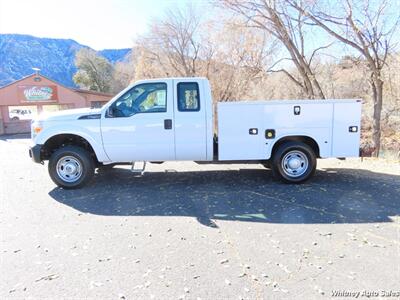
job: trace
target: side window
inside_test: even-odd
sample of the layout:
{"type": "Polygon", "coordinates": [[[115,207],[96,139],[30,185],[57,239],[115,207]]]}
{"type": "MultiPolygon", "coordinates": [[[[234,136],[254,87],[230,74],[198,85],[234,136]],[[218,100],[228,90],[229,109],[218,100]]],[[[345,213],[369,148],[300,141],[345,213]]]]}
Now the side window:
{"type": "Polygon", "coordinates": [[[192,82],[182,82],[177,84],[177,92],[178,110],[183,112],[198,111],[200,110],[200,99],[198,83],[192,82]]]}
{"type": "Polygon", "coordinates": [[[108,117],[129,117],[135,114],[140,113],[148,113],[167,112],[167,84],[163,83],[144,83],[146,84],[141,84],[134,87],[123,95],[111,105],[108,117]]]}

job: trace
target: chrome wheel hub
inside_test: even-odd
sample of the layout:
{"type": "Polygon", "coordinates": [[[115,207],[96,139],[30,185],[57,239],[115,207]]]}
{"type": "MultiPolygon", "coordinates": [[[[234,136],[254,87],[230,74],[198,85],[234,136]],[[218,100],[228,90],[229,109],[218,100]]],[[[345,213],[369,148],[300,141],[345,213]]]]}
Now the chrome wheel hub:
{"type": "Polygon", "coordinates": [[[281,164],[283,172],[287,175],[291,177],[299,177],[305,173],[308,167],[309,163],[307,156],[302,152],[297,150],[293,150],[285,154],[285,155],[282,160],[281,164]]]}
{"type": "Polygon", "coordinates": [[[72,156],[66,156],[59,159],[56,166],[57,174],[63,181],[70,182],[74,182],[78,180],[82,175],[82,166],[79,160],[72,156]]]}

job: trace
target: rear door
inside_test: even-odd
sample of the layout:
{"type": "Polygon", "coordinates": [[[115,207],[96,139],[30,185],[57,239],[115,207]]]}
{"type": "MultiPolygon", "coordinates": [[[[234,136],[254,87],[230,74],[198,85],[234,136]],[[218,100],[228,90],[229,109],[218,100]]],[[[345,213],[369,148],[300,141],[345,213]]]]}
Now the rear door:
{"type": "Polygon", "coordinates": [[[207,146],[206,123],[206,98],[201,81],[200,81],[189,78],[188,79],[174,80],[174,118],[175,140],[175,148],[176,160],[207,160],[207,146]]]}

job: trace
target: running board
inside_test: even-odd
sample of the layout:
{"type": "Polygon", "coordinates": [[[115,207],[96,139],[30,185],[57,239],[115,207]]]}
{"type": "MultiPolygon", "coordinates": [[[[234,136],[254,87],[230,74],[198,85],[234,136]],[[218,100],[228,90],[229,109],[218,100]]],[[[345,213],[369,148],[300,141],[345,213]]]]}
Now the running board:
{"type": "Polygon", "coordinates": [[[136,174],[140,173],[140,175],[143,175],[144,174],[146,165],[146,161],[144,161],[142,162],[142,166],[141,170],[139,167],[139,169],[135,169],[135,164],[138,163],[134,161],[133,163],[132,161],[131,171],[132,173],[136,173],[136,174]]]}

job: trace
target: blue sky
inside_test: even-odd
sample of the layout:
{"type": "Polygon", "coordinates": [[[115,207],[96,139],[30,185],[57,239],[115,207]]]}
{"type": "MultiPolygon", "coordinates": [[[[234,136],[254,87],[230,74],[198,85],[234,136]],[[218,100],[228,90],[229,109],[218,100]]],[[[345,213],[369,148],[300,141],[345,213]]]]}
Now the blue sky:
{"type": "MultiPolygon", "coordinates": [[[[131,48],[137,35],[145,33],[152,21],[156,18],[162,17],[168,9],[182,8],[191,2],[204,18],[212,14],[209,0],[0,0],[0,33],[10,33],[29,34],[40,37],[61,38],[69,38],[98,50],[110,48],[131,48]]],[[[308,49],[312,49],[329,43],[333,39],[319,30],[309,31],[306,37],[308,49]]],[[[322,51],[338,57],[344,56],[344,46],[336,42],[331,48],[322,51]]],[[[399,14],[400,0],[392,0],[388,18],[392,18],[399,14]]],[[[397,41],[400,37],[395,36],[397,41]]]]}
{"type": "Polygon", "coordinates": [[[62,38],[71,38],[82,44],[87,45],[97,50],[108,48],[132,48],[133,41],[138,34],[144,33],[153,19],[162,16],[167,9],[182,6],[189,2],[194,2],[196,6],[202,7],[207,5],[207,0],[96,0],[0,0],[0,33],[11,33],[28,34],[41,37],[62,38]]]}

